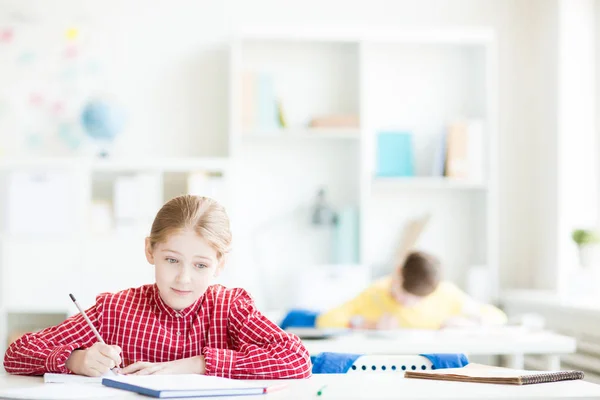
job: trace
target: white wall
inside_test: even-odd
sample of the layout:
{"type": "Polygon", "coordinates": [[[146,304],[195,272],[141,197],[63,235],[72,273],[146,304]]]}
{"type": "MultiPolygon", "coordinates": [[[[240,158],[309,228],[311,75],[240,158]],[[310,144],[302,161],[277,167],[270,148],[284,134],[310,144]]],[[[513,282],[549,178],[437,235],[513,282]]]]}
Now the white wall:
{"type": "Polygon", "coordinates": [[[531,22],[546,7],[542,1],[506,0],[426,0],[417,2],[406,0],[317,1],[245,0],[213,1],[183,0],[138,1],[130,0],[87,1],[69,0],[1,0],[0,5],[0,22],[13,21],[16,13],[47,24],[64,27],[72,23],[93,26],[103,32],[99,40],[112,45],[103,49],[114,58],[106,67],[109,71],[106,87],[117,92],[133,118],[120,143],[121,152],[132,143],[138,153],[149,151],[166,155],[192,153],[196,155],[225,155],[227,151],[226,133],[226,42],[232,32],[242,26],[293,25],[301,29],[309,29],[313,26],[343,27],[464,26],[492,26],[498,30],[500,59],[499,128],[500,251],[501,281],[505,286],[522,286],[531,282],[530,277],[522,273],[531,266],[535,229],[533,223],[528,223],[536,206],[535,197],[530,195],[535,175],[531,167],[537,163],[530,155],[537,150],[538,141],[532,132],[543,127],[533,117],[543,112],[531,113],[531,79],[536,74],[528,68],[533,60],[532,50],[536,49],[538,36],[532,31],[531,22]],[[174,142],[163,134],[175,131],[183,134],[184,140],[174,142]]]}
{"type": "Polygon", "coordinates": [[[558,196],[559,210],[558,236],[559,252],[557,258],[561,267],[558,287],[562,290],[569,275],[577,264],[576,247],[571,239],[571,233],[574,229],[592,227],[596,224],[598,213],[598,164],[595,95],[595,0],[582,0],[572,1],[560,0],[559,5],[559,90],[558,95],[559,113],[558,130],[559,128],[558,158],[559,172],[558,176],[559,188],[558,196]]]}
{"type": "Polygon", "coordinates": [[[535,38],[531,51],[531,88],[532,119],[535,145],[532,149],[532,183],[531,195],[533,235],[531,257],[532,285],[537,288],[565,290],[570,274],[577,263],[576,247],[571,239],[571,232],[578,228],[592,227],[598,223],[598,187],[599,183],[598,146],[596,120],[598,90],[596,84],[597,75],[596,52],[598,43],[597,2],[588,0],[547,1],[541,0],[534,3],[538,11],[531,19],[531,28],[535,38]]]}
{"type": "Polygon", "coordinates": [[[532,266],[530,279],[532,285],[541,288],[552,288],[555,284],[555,273],[558,269],[558,262],[554,251],[557,247],[558,201],[557,194],[558,190],[556,176],[558,169],[556,162],[558,154],[558,143],[557,139],[558,129],[558,105],[557,101],[558,85],[558,1],[535,0],[535,9],[544,11],[531,14],[531,31],[534,38],[530,51],[532,64],[530,69],[531,89],[529,97],[533,119],[534,146],[531,150],[532,161],[531,184],[531,224],[533,228],[531,233],[534,240],[530,241],[532,266]]]}
{"type": "MultiPolygon", "coordinates": [[[[80,60],[99,61],[98,72],[93,78],[79,77],[75,83],[67,82],[56,90],[70,90],[73,97],[82,97],[92,93],[101,93],[117,99],[127,111],[126,132],[118,138],[114,155],[158,154],[163,156],[184,155],[225,155],[227,150],[226,134],[227,128],[225,84],[227,80],[225,39],[228,31],[224,4],[220,2],[179,1],[175,3],[164,1],[151,2],[135,1],[2,1],[0,5],[0,23],[15,27],[14,47],[20,51],[30,47],[37,59],[35,64],[44,66],[44,70],[27,73],[28,67],[21,68],[13,74],[5,74],[6,79],[21,77],[22,82],[5,82],[4,87],[19,92],[24,82],[48,75],[48,69],[60,70],[64,63],[54,56],[65,41],[64,34],[67,28],[76,27],[80,32],[80,60]],[[175,131],[179,140],[174,140],[169,136],[175,131]]],[[[10,51],[11,46],[3,46],[3,52],[10,51]]],[[[10,62],[21,55],[15,53],[10,62]]],[[[13,66],[7,63],[4,68],[13,66]]]]}

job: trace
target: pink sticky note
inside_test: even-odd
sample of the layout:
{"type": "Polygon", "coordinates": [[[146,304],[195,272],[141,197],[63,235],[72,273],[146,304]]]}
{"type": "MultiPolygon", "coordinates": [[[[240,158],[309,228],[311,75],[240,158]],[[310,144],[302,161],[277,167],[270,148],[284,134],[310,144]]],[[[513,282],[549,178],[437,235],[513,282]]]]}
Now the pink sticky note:
{"type": "Polygon", "coordinates": [[[13,33],[12,29],[5,28],[7,29],[0,29],[0,43],[9,43],[11,42],[13,37],[13,33]]]}
{"type": "Polygon", "coordinates": [[[53,103],[51,107],[52,113],[57,115],[62,113],[63,109],[64,111],[64,106],[61,101],[57,101],[53,103]]]}
{"type": "Polygon", "coordinates": [[[41,105],[44,101],[43,97],[41,94],[37,93],[34,93],[30,94],[30,103],[33,105],[37,106],[41,105]]]}
{"type": "Polygon", "coordinates": [[[65,53],[64,54],[66,58],[76,58],[79,52],[76,46],[69,46],[65,51],[65,53]]]}

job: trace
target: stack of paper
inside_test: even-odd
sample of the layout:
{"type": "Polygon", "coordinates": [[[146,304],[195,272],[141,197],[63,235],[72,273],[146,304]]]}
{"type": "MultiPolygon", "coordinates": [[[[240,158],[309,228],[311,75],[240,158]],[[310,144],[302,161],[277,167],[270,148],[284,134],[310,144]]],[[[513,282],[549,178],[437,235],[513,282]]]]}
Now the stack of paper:
{"type": "Polygon", "coordinates": [[[78,384],[46,384],[23,388],[16,388],[0,390],[0,399],[14,399],[27,400],[31,399],[42,400],[64,400],[77,399],[100,398],[117,396],[121,394],[118,390],[112,389],[98,385],[78,384]]]}

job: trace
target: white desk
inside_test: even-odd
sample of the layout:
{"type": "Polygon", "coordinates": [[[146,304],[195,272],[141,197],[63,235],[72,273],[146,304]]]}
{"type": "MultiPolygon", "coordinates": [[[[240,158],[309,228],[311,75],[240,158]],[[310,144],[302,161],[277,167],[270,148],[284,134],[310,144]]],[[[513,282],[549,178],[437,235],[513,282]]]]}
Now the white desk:
{"type": "Polygon", "coordinates": [[[440,330],[409,330],[389,332],[353,333],[338,336],[333,338],[314,340],[302,340],[309,352],[314,355],[323,352],[333,352],[367,354],[395,354],[462,353],[469,355],[499,355],[508,356],[509,363],[508,367],[519,369],[524,369],[524,354],[533,354],[542,356],[545,360],[545,370],[560,370],[560,355],[576,352],[576,339],[546,331],[535,331],[517,327],[505,327],[500,328],[473,330],[456,329],[440,330]]]}
{"type": "MultiPolygon", "coordinates": [[[[354,374],[330,375],[316,375],[309,379],[288,381],[288,388],[267,395],[235,397],[231,400],[255,399],[272,400],[295,399],[351,399],[427,399],[431,400],[456,399],[526,399],[533,400],[550,399],[579,400],[600,398],[600,385],[582,381],[569,381],[523,386],[481,384],[410,379],[399,378],[397,374],[378,374],[366,373],[359,378],[354,374]],[[318,397],[316,392],[325,385],[322,396],[318,397]]],[[[1,375],[0,380],[0,388],[21,387],[44,384],[40,377],[22,377],[1,375]]],[[[103,398],[116,400],[123,399],[151,399],[148,397],[114,389],[114,396],[103,398]]],[[[226,400],[225,396],[217,399],[226,400]]],[[[50,385],[63,385],[61,384],[46,384],[50,385]]],[[[93,386],[98,384],[87,384],[93,386]]]]}

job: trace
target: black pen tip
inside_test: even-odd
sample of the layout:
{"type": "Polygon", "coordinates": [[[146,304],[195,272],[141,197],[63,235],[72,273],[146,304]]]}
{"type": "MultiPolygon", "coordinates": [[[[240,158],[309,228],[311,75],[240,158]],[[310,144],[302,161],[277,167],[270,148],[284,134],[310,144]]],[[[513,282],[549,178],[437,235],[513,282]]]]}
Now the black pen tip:
{"type": "Polygon", "coordinates": [[[77,301],[76,300],[75,297],[71,294],[69,294],[69,295],[73,302],[77,301]]]}

